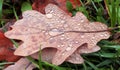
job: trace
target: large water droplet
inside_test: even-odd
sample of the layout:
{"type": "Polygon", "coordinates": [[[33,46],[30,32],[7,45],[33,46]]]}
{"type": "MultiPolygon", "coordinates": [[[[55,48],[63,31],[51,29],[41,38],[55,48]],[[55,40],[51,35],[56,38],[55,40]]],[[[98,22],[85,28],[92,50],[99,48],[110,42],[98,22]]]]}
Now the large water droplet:
{"type": "Polygon", "coordinates": [[[54,36],[58,35],[62,33],[63,33],[63,32],[57,29],[53,29],[49,31],[49,35],[54,36]]]}
{"type": "Polygon", "coordinates": [[[47,19],[48,18],[52,18],[53,15],[51,14],[46,14],[47,19]]]}

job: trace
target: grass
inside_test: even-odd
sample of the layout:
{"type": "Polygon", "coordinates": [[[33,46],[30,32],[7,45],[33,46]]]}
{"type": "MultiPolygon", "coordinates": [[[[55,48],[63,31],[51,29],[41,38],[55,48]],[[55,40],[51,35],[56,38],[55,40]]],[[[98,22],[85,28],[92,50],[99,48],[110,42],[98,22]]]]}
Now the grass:
{"type": "MultiPolygon", "coordinates": [[[[120,42],[119,42],[113,38],[113,35],[118,32],[120,32],[120,29],[117,29],[112,31],[111,36],[108,40],[103,40],[98,43],[98,44],[101,48],[101,50],[95,53],[85,54],[82,55],[82,56],[85,60],[86,61],[82,64],[73,64],[65,62],[61,65],[60,66],[56,66],[46,62],[41,61],[41,59],[37,60],[37,61],[31,58],[30,56],[26,57],[27,58],[37,67],[36,69],[42,70],[43,67],[46,70],[120,70],[120,42]]],[[[75,15],[75,13],[79,11],[84,13],[90,21],[97,21],[102,22],[109,26],[110,27],[114,28],[115,27],[120,26],[120,5],[120,1],[118,0],[78,0],[81,2],[81,6],[75,9],[74,10],[72,5],[68,0],[66,6],[70,12],[74,15],[75,15]]],[[[6,1],[0,0],[0,20],[1,20],[0,24],[1,28],[5,23],[6,21],[1,19],[7,19],[14,18],[12,19],[16,18],[17,21],[19,19],[18,15],[19,16],[21,12],[19,12],[20,10],[17,9],[16,3],[11,3],[10,0],[6,1]],[[8,7],[7,9],[5,8],[2,9],[2,7],[6,6],[8,7]],[[7,18],[2,18],[2,16],[7,16],[7,18]],[[8,14],[9,12],[9,16],[8,14]]],[[[21,11],[27,10],[30,10],[31,8],[30,0],[24,0],[26,1],[21,0],[19,6],[21,7],[21,11]],[[24,5],[27,4],[26,7],[21,6],[24,5]]],[[[4,64],[6,64],[6,62],[2,61],[0,64],[0,69],[2,69],[4,64]]],[[[14,41],[13,41],[16,46],[18,44],[14,41]]]]}

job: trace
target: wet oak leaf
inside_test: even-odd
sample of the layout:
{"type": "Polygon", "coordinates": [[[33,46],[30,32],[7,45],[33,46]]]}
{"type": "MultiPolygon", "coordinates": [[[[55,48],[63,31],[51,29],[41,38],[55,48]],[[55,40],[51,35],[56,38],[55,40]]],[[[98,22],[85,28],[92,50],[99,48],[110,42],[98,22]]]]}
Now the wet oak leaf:
{"type": "Polygon", "coordinates": [[[41,49],[42,50],[46,48],[53,48],[57,49],[57,51],[53,57],[52,59],[52,63],[56,65],[59,65],[65,61],[70,61],[68,62],[77,63],[75,62],[74,61],[75,57],[79,57],[77,59],[80,61],[84,61],[80,59],[83,58],[79,55],[77,54],[86,53],[94,52],[98,50],[99,50],[98,46],[96,46],[97,42],[101,40],[101,39],[105,39],[109,38],[110,34],[108,31],[101,32],[97,32],[97,31],[106,30],[109,28],[106,25],[99,22],[91,22],[80,12],[77,13],[76,16],[72,17],[70,16],[62,10],[55,5],[51,4],[50,4],[46,6],[45,10],[46,14],[42,14],[38,12],[33,10],[24,12],[23,15],[23,19],[17,21],[12,27],[13,29],[5,33],[6,37],[23,41],[23,45],[22,43],[16,50],[14,54],[17,55],[23,56],[27,56],[33,54],[37,52],[41,49]],[[84,32],[80,32],[80,31],[84,31],[84,32]],[[85,31],[87,33],[84,33],[85,31]],[[94,32],[89,32],[92,31],[94,32]],[[84,45],[85,43],[86,45],[84,45]],[[83,47],[85,46],[85,48],[83,47]]]}
{"type": "Polygon", "coordinates": [[[12,53],[14,53],[14,50],[10,49],[13,48],[13,44],[9,39],[5,37],[3,32],[0,30],[0,61],[1,61],[5,60],[9,62],[13,62],[17,61],[20,57],[18,56],[16,56],[12,53]]]}

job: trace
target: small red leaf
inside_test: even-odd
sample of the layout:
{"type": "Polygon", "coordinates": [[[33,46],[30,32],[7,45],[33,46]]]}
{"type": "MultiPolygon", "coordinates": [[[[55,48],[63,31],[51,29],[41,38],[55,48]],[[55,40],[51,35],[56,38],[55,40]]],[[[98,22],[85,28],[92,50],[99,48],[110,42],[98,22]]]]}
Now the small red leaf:
{"type": "MultiPolygon", "coordinates": [[[[33,4],[32,5],[33,9],[38,11],[42,13],[45,13],[45,8],[49,3],[56,4],[56,5],[67,13],[69,13],[66,7],[66,1],[68,0],[34,0],[33,4]]],[[[71,4],[72,2],[73,8],[76,8],[76,6],[80,6],[81,5],[79,0],[70,0],[71,4]]]]}
{"type": "Polygon", "coordinates": [[[12,62],[17,61],[20,57],[14,55],[13,52],[15,52],[11,49],[9,48],[13,48],[13,44],[9,39],[5,37],[3,32],[1,30],[0,32],[0,61],[5,60],[9,62],[12,62]]]}

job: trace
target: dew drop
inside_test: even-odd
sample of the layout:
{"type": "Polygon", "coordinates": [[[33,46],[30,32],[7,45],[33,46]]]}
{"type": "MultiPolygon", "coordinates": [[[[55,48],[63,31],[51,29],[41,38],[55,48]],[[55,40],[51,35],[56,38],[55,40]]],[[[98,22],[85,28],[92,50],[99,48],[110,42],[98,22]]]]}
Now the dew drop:
{"type": "Polygon", "coordinates": [[[49,31],[49,33],[52,37],[53,36],[63,33],[57,29],[53,29],[49,31]]]}
{"type": "Polygon", "coordinates": [[[68,40],[71,38],[66,38],[68,40]]]}
{"type": "Polygon", "coordinates": [[[64,26],[65,28],[69,26],[67,25],[66,23],[64,26]]]}
{"type": "Polygon", "coordinates": [[[53,15],[51,14],[46,14],[47,19],[48,18],[52,18],[53,15]]]}
{"type": "Polygon", "coordinates": [[[48,32],[46,32],[45,35],[48,35],[48,32]]]}
{"type": "Polygon", "coordinates": [[[59,39],[64,40],[64,38],[62,37],[59,39]]]}
{"type": "Polygon", "coordinates": [[[95,37],[92,37],[92,39],[95,39],[95,37]]]}
{"type": "Polygon", "coordinates": [[[63,37],[66,35],[61,35],[63,37]]]}
{"type": "Polygon", "coordinates": [[[82,22],[84,22],[83,18],[81,21],[82,22]]]}
{"type": "Polygon", "coordinates": [[[67,47],[66,50],[66,51],[70,51],[72,48],[71,47],[67,47]]]}
{"type": "Polygon", "coordinates": [[[84,36],[81,36],[81,38],[84,38],[84,36]]]}
{"type": "Polygon", "coordinates": [[[72,47],[72,44],[69,44],[69,47],[72,47]]]}
{"type": "Polygon", "coordinates": [[[108,36],[108,34],[105,34],[105,36],[108,36]]]}
{"type": "Polygon", "coordinates": [[[99,36],[103,37],[105,35],[102,34],[99,36]]]}
{"type": "Polygon", "coordinates": [[[65,23],[66,22],[62,20],[61,23],[65,23]]]}
{"type": "Polygon", "coordinates": [[[43,30],[42,32],[44,33],[46,31],[43,30]]]}
{"type": "Polygon", "coordinates": [[[64,45],[61,45],[61,47],[64,47],[64,45]]]}
{"type": "Polygon", "coordinates": [[[81,60],[77,57],[74,59],[79,60],[81,60]]]}
{"type": "Polygon", "coordinates": [[[56,39],[50,38],[49,41],[51,43],[53,43],[55,40],[56,39]]]}
{"type": "Polygon", "coordinates": [[[63,52],[62,55],[65,55],[63,52]]]}
{"type": "Polygon", "coordinates": [[[50,13],[53,13],[55,11],[51,10],[50,13]]]}
{"type": "Polygon", "coordinates": [[[56,46],[59,47],[60,47],[60,45],[56,46]]]}
{"type": "Polygon", "coordinates": [[[80,25],[79,23],[78,25],[80,25]]]}
{"type": "Polygon", "coordinates": [[[77,41],[74,43],[78,44],[80,42],[77,41]]]}

